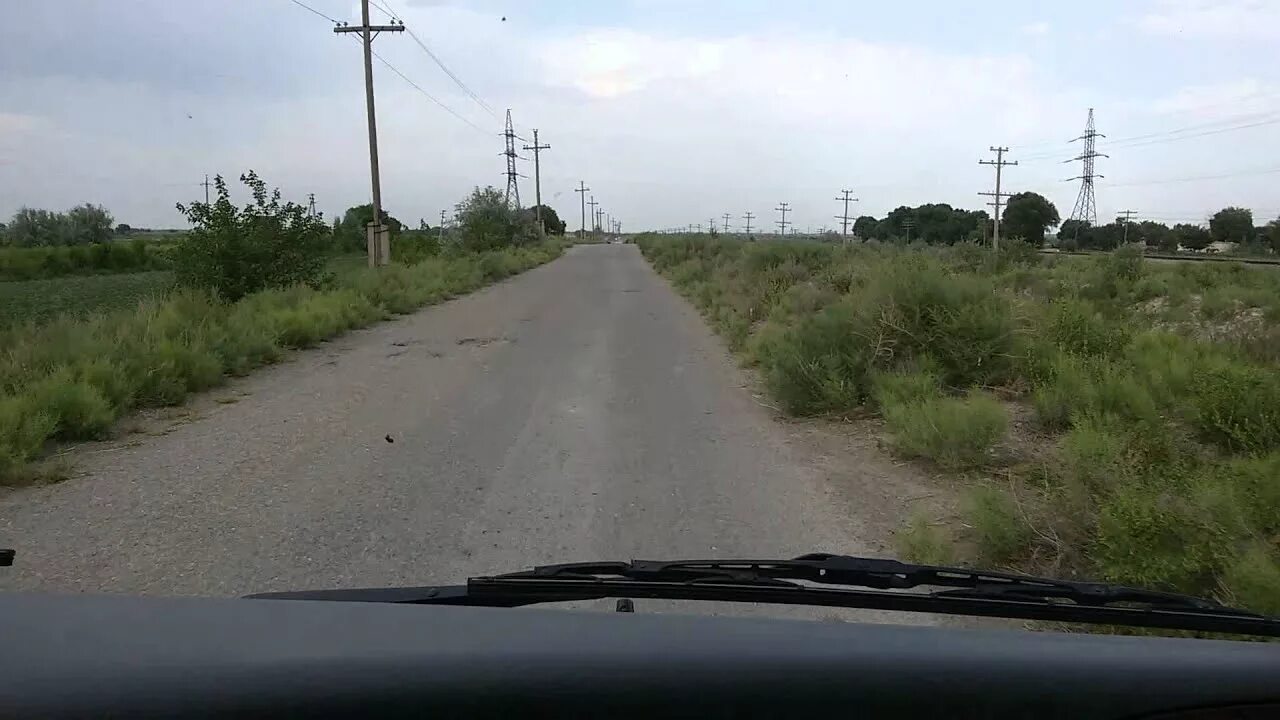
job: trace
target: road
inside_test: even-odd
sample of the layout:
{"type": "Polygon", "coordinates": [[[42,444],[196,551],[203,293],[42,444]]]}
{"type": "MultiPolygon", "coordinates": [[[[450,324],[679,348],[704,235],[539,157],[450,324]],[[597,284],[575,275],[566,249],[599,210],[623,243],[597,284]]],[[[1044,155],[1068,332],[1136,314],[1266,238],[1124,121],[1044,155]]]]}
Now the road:
{"type": "MultiPolygon", "coordinates": [[[[18,565],[0,573],[0,589],[226,595],[289,589],[443,583],[545,563],[606,559],[745,556],[784,557],[811,551],[885,554],[885,514],[833,484],[830,460],[753,398],[750,383],[695,311],[651,270],[633,245],[577,246],[555,262],[471,295],[339,339],[200,398],[181,411],[151,418],[129,437],[79,448],[71,454],[82,474],[60,484],[0,495],[0,545],[19,548],[18,565]]],[[[882,476],[862,478],[880,488],[882,476]]]]}

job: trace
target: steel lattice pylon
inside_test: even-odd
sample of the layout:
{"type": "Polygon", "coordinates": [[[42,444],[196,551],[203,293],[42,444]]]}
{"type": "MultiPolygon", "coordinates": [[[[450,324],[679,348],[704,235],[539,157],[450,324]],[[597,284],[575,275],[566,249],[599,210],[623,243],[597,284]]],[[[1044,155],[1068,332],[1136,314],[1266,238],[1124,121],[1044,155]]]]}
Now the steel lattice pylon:
{"type": "Polygon", "coordinates": [[[1095,158],[1100,157],[1110,157],[1096,151],[1096,138],[1106,136],[1096,131],[1093,111],[1090,107],[1084,134],[1072,141],[1083,140],[1083,152],[1077,157],[1066,162],[1083,161],[1082,175],[1068,180],[1081,180],[1081,187],[1074,207],[1069,219],[1086,222],[1093,226],[1097,225],[1097,214],[1094,179],[1105,177],[1095,173],[1095,158]]]}
{"type": "Polygon", "coordinates": [[[506,148],[504,153],[507,159],[507,168],[506,172],[507,182],[505,197],[507,204],[517,210],[521,208],[518,186],[518,174],[516,168],[517,155],[515,145],[516,135],[514,131],[510,108],[506,112],[506,121],[505,132],[506,148]]]}

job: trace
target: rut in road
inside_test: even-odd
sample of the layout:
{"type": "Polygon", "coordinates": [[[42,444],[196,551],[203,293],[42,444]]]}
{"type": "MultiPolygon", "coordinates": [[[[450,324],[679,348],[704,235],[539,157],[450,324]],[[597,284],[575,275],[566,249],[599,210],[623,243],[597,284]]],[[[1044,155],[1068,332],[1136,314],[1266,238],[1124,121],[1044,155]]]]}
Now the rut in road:
{"type": "Polygon", "coordinates": [[[0,574],[0,589],[231,595],[286,589],[453,583],[474,575],[523,569],[534,564],[607,559],[701,557],[786,557],[813,551],[883,555],[902,500],[923,486],[875,450],[809,424],[780,422],[753,397],[750,382],[695,311],[649,268],[634,246],[577,246],[560,259],[477,293],[335,340],[188,404],[184,423],[153,418],[132,436],[79,448],[71,454],[81,474],[58,485],[7,492],[0,500],[0,545],[19,549],[17,565],[0,574]]]}

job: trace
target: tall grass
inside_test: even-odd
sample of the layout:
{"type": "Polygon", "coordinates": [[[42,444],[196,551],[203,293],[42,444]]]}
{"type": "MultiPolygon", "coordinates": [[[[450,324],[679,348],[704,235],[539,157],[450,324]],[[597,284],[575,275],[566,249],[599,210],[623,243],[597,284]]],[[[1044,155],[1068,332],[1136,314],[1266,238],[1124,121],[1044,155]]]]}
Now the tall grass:
{"type": "Polygon", "coordinates": [[[1127,249],[1102,257],[1046,259],[1014,248],[994,256],[986,249],[873,246],[847,247],[809,243],[749,243],[663,236],[638,239],[644,253],[762,373],[771,393],[786,411],[796,414],[843,412],[864,405],[883,414],[896,450],[953,471],[1008,462],[989,451],[1006,434],[1006,411],[985,390],[1030,406],[1044,446],[998,472],[1007,482],[975,486],[961,504],[965,524],[947,529],[915,521],[900,534],[901,545],[933,557],[957,555],[974,562],[1139,584],[1211,596],[1263,610],[1280,607],[1280,331],[1280,272],[1222,265],[1150,265],[1127,249]]]}
{"type": "Polygon", "coordinates": [[[327,290],[299,286],[255,292],[234,303],[219,302],[210,292],[186,289],[142,301],[130,309],[82,317],[64,316],[45,324],[26,323],[0,332],[0,483],[21,483],[35,474],[32,463],[40,458],[51,441],[103,438],[117,418],[135,408],[179,404],[191,393],[221,384],[228,375],[241,375],[280,358],[287,350],[307,347],[342,332],[463,293],[553,259],[562,250],[558,244],[427,259],[415,265],[348,272],[327,290]]]}

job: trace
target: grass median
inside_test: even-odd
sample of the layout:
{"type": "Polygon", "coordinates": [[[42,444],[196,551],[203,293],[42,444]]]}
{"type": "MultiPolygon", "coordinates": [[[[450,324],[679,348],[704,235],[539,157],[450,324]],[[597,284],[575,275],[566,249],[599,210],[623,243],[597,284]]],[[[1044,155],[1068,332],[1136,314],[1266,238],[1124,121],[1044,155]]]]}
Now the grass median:
{"type": "Polygon", "coordinates": [[[220,302],[207,290],[181,289],[144,299],[131,308],[82,316],[65,315],[44,323],[27,322],[0,331],[0,484],[23,484],[47,478],[39,463],[52,442],[97,439],[108,435],[116,420],[133,409],[178,404],[192,393],[217,386],[229,376],[244,375],[259,366],[279,360],[288,350],[305,348],[346,331],[451,298],[554,259],[564,248],[558,243],[483,252],[445,255],[414,264],[339,273],[328,285],[318,289],[302,286],[256,292],[233,303],[220,302]]]}
{"type": "Polygon", "coordinates": [[[902,547],[919,560],[955,561],[1189,592],[1268,612],[1280,610],[1280,273],[1232,266],[1152,264],[1130,249],[1095,258],[1046,258],[1018,245],[998,255],[974,246],[841,246],[811,243],[750,243],[652,235],[638,241],[651,263],[697,304],[730,345],[758,368],[778,406],[795,415],[846,413],[860,407],[880,414],[896,451],[961,481],[957,522],[903,521],[902,547]]]}

